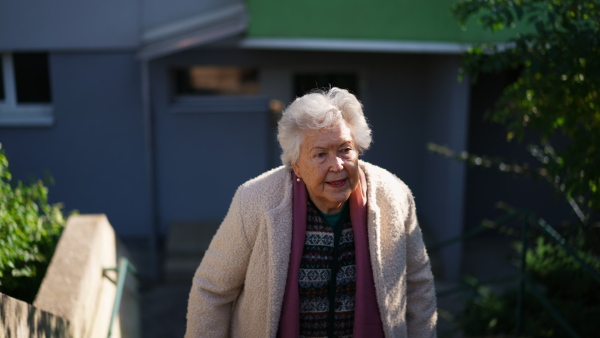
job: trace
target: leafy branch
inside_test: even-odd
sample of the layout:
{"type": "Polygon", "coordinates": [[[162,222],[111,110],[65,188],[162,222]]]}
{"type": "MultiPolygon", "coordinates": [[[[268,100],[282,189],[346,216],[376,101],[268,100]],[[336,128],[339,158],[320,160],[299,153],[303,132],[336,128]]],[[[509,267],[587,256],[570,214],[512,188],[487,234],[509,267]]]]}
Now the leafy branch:
{"type": "Polygon", "coordinates": [[[506,126],[507,140],[521,140],[526,132],[536,131],[537,143],[544,145],[538,153],[542,154],[541,168],[545,170],[543,174],[554,187],[566,195],[568,201],[575,209],[574,201],[580,210],[579,214],[585,225],[590,225],[600,211],[600,1],[516,0],[461,0],[453,8],[453,12],[463,26],[472,18],[476,18],[485,29],[496,31],[518,28],[522,31],[504,45],[482,43],[474,46],[465,57],[461,71],[461,77],[467,76],[475,83],[481,74],[517,69],[519,73],[517,80],[506,88],[493,108],[485,114],[488,119],[506,126]]]}
{"type": "Polygon", "coordinates": [[[40,179],[28,185],[21,182],[13,182],[9,170],[8,161],[0,145],[0,291],[19,299],[29,302],[33,301],[54,251],[56,244],[64,226],[64,220],[60,204],[48,204],[48,190],[40,179]]]}

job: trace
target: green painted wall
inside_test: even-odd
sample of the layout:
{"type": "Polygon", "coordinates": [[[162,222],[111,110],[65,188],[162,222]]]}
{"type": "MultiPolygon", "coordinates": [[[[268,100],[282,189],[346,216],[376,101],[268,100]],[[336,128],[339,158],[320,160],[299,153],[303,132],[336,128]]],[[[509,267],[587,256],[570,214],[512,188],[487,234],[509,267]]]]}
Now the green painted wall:
{"type": "Polygon", "coordinates": [[[504,41],[510,34],[496,34],[485,32],[474,22],[468,25],[466,31],[462,30],[451,14],[451,8],[456,0],[283,0],[247,0],[250,18],[250,22],[248,36],[254,38],[315,38],[393,40],[406,41],[463,42],[469,43],[489,41],[494,42],[504,41]]]}

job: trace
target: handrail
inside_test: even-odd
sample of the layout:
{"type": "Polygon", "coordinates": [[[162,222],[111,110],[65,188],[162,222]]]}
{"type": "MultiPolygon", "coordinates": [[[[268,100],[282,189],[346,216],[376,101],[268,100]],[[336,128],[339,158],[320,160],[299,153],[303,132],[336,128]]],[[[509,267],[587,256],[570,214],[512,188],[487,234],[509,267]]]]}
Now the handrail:
{"type": "Polygon", "coordinates": [[[469,230],[462,234],[435,244],[431,246],[428,246],[428,251],[436,251],[441,249],[452,244],[474,237],[486,231],[493,229],[490,223],[494,225],[501,225],[507,223],[515,218],[516,218],[524,213],[521,211],[511,211],[507,214],[492,221],[484,221],[478,226],[474,228],[469,230]]]}
{"type": "Polygon", "coordinates": [[[522,253],[521,254],[519,280],[519,289],[517,303],[515,328],[516,336],[518,337],[520,333],[521,324],[522,320],[523,306],[523,301],[525,289],[526,275],[526,254],[528,241],[527,240],[527,236],[528,224],[527,220],[522,221],[521,248],[522,253]]]}
{"type": "Polygon", "coordinates": [[[537,222],[533,222],[533,224],[537,225],[549,235],[549,237],[557,243],[570,255],[595,279],[600,284],[600,274],[591,267],[584,261],[579,256],[571,247],[566,244],[566,240],[550,225],[542,218],[534,217],[537,218],[537,222]]]}
{"type": "MultiPolygon", "coordinates": [[[[467,283],[463,284],[454,288],[436,293],[437,298],[443,297],[454,294],[458,292],[470,290],[474,289],[477,285],[474,285],[467,283]]],[[[488,280],[478,283],[478,285],[494,284],[499,284],[508,282],[519,279],[521,274],[515,274],[507,276],[501,277],[488,280]]]]}
{"type": "Polygon", "coordinates": [[[106,277],[112,282],[116,284],[117,288],[111,316],[107,336],[109,338],[111,338],[115,319],[119,313],[120,306],[125,283],[126,276],[128,271],[132,273],[133,276],[137,278],[137,271],[134,265],[125,257],[121,257],[119,260],[118,267],[114,268],[109,268],[103,269],[104,275],[106,277]],[[117,280],[116,282],[106,275],[107,271],[117,271],[117,280]]]}
{"type": "Polygon", "coordinates": [[[571,337],[578,338],[580,337],[570,325],[559,312],[548,300],[539,290],[535,284],[525,275],[523,279],[527,284],[532,294],[541,302],[543,306],[545,306],[558,323],[566,330],[571,337]]]}

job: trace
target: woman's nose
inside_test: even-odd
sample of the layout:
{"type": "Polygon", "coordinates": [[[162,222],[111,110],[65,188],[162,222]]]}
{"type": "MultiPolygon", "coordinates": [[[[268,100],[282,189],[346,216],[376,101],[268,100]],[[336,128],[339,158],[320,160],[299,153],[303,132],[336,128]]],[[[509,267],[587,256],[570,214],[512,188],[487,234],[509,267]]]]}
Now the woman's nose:
{"type": "Polygon", "coordinates": [[[338,156],[334,156],[333,159],[333,163],[331,166],[331,170],[335,172],[339,172],[339,171],[343,170],[343,160],[338,156]]]}

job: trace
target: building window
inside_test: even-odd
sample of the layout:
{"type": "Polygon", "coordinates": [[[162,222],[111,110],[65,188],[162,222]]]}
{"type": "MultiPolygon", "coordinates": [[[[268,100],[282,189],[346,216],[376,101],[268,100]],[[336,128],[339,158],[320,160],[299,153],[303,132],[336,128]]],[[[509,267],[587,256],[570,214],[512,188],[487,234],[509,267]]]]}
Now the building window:
{"type": "Polygon", "coordinates": [[[2,60],[2,56],[0,53],[0,103],[4,102],[6,95],[5,97],[4,75],[3,64],[2,60]]]}
{"type": "Polygon", "coordinates": [[[17,99],[17,103],[51,103],[50,79],[47,54],[43,53],[14,53],[13,58],[14,74],[17,99]]]}
{"type": "Polygon", "coordinates": [[[266,101],[261,95],[259,69],[254,67],[230,66],[196,65],[184,68],[175,68],[171,70],[173,104],[171,108],[171,112],[230,112],[253,111],[264,111],[268,110],[266,101]]]}
{"type": "Polygon", "coordinates": [[[47,53],[0,53],[0,126],[49,126],[53,124],[52,108],[51,106],[52,98],[50,82],[50,73],[47,53]]]}
{"type": "Polygon", "coordinates": [[[177,69],[174,71],[175,81],[175,90],[177,95],[228,96],[257,95],[260,91],[260,87],[258,77],[258,70],[255,68],[228,66],[194,66],[184,69],[177,69]]]}
{"type": "Polygon", "coordinates": [[[356,73],[330,73],[324,72],[322,73],[297,73],[294,77],[294,97],[300,97],[316,89],[320,89],[332,87],[337,87],[349,90],[349,91],[359,97],[358,88],[358,77],[356,73]]]}

